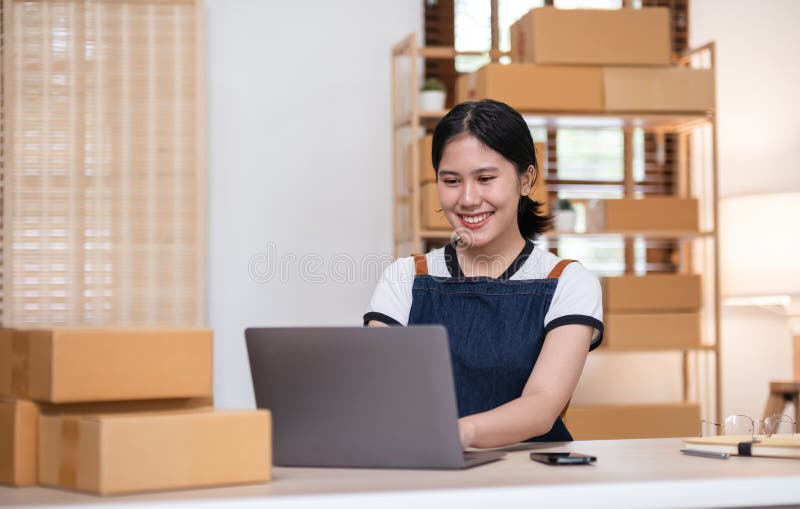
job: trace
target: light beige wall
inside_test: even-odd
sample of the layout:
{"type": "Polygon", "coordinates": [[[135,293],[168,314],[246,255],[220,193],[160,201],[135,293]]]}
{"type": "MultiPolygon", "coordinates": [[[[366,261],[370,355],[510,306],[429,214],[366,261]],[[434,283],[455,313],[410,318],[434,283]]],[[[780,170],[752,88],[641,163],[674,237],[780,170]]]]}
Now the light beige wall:
{"type": "MultiPolygon", "coordinates": [[[[690,40],[695,46],[715,39],[717,45],[718,85],[720,188],[723,197],[757,193],[800,190],[800,68],[800,32],[796,29],[800,16],[800,3],[795,0],[766,0],[754,3],[724,0],[691,0],[690,5],[690,40]]],[[[722,340],[723,382],[723,413],[762,414],[766,400],[769,379],[791,378],[791,337],[786,319],[764,310],[752,308],[725,308],[723,314],[722,340]]],[[[757,232],[727,232],[740,236],[743,242],[757,239],[757,232]]],[[[765,264],[770,261],[766,253],[765,264]]]]}

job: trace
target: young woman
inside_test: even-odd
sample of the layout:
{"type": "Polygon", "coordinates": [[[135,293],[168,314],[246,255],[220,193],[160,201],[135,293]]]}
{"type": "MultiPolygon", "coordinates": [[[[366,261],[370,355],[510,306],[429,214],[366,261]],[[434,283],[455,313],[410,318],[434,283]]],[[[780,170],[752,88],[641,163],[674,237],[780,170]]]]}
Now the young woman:
{"type": "Polygon", "coordinates": [[[603,330],[600,281],[579,264],[534,247],[533,240],[547,228],[552,218],[538,214],[540,204],[527,197],[539,173],[530,131],[522,116],[504,103],[487,100],[458,104],[438,123],[433,136],[432,156],[441,208],[456,232],[456,242],[423,255],[399,259],[386,269],[375,291],[364,320],[369,326],[441,324],[448,330],[457,396],[460,433],[463,447],[498,447],[526,440],[547,441],[573,440],[559,415],[571,399],[589,351],[601,343],[603,330]]]}

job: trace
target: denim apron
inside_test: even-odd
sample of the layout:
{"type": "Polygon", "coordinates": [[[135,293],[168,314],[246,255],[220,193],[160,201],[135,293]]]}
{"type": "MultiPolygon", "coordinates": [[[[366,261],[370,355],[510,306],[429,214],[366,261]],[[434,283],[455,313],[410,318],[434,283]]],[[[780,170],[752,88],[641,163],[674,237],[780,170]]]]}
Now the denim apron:
{"type": "MultiPolygon", "coordinates": [[[[465,277],[461,274],[456,262],[449,264],[452,278],[429,276],[425,255],[414,255],[416,273],[413,283],[409,325],[438,324],[445,326],[448,333],[457,400],[459,417],[487,411],[520,397],[539,355],[545,338],[544,321],[562,271],[572,260],[561,260],[546,279],[526,280],[512,280],[505,278],[465,277]]],[[[528,441],[571,441],[572,437],[559,416],[549,432],[528,441]]],[[[455,249],[449,248],[449,255],[455,258],[455,249]]]]}

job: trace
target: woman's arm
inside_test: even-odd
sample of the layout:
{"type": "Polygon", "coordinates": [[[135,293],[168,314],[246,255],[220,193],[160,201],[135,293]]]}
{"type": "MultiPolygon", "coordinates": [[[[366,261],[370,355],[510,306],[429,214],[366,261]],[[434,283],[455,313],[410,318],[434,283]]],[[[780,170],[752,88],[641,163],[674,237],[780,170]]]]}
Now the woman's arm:
{"type": "Polygon", "coordinates": [[[510,445],[548,432],[558,416],[570,399],[576,386],[585,363],[594,329],[584,325],[571,324],[558,327],[548,333],[537,361],[520,397],[496,408],[488,411],[463,417],[458,422],[463,447],[489,448],[510,445]]]}
{"type": "Polygon", "coordinates": [[[375,320],[371,320],[367,323],[369,327],[388,327],[390,326],[382,322],[375,320]]]}

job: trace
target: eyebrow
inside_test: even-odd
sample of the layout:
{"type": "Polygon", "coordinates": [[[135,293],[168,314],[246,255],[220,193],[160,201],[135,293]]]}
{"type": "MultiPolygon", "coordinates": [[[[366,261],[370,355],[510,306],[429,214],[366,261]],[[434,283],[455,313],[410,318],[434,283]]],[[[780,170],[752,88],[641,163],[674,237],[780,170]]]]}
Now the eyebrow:
{"type": "MultiPolygon", "coordinates": [[[[486,167],[481,167],[474,169],[469,172],[471,174],[476,174],[487,171],[493,172],[497,172],[500,170],[496,167],[488,166],[486,167]]],[[[438,174],[443,175],[460,176],[462,173],[452,170],[439,169],[438,174]]]]}

